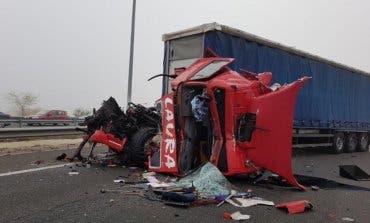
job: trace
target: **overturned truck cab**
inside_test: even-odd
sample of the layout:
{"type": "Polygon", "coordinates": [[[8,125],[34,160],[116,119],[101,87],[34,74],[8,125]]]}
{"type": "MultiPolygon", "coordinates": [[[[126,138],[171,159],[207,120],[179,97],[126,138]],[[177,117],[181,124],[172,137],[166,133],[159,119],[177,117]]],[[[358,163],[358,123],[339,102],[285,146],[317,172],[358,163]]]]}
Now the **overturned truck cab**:
{"type": "Polygon", "coordinates": [[[151,153],[149,159],[149,170],[158,172],[169,173],[176,175],[185,175],[205,161],[209,161],[216,166],[226,175],[250,174],[265,170],[276,173],[292,185],[304,189],[296,180],[293,174],[291,162],[293,117],[295,101],[300,88],[311,78],[304,77],[292,83],[281,86],[276,84],[271,86],[272,74],[268,73],[255,74],[247,71],[240,73],[232,70],[227,66],[234,60],[230,58],[209,57],[199,59],[187,68],[177,73],[171,84],[172,91],[161,98],[162,120],[162,139],[160,147],[151,153]]]}

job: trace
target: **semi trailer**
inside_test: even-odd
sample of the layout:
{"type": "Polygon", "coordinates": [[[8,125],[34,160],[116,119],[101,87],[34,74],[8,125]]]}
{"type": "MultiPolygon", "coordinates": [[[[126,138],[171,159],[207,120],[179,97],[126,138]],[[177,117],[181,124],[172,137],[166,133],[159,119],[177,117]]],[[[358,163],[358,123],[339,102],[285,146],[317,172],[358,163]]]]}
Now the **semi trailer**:
{"type": "MultiPolygon", "coordinates": [[[[305,75],[313,78],[299,93],[295,109],[292,133],[293,148],[322,147],[331,148],[332,152],[336,153],[360,151],[368,151],[369,145],[370,119],[370,73],[305,52],[240,30],[216,23],[210,23],[191,28],[162,35],[164,43],[164,50],[162,95],[168,94],[171,90],[171,76],[182,71],[200,58],[206,58],[210,55],[227,58],[236,58],[233,62],[228,65],[231,69],[242,73],[247,70],[257,74],[268,71],[273,73],[273,83],[290,83],[305,75]]],[[[279,110],[280,102],[276,101],[276,110],[279,110]]]]}

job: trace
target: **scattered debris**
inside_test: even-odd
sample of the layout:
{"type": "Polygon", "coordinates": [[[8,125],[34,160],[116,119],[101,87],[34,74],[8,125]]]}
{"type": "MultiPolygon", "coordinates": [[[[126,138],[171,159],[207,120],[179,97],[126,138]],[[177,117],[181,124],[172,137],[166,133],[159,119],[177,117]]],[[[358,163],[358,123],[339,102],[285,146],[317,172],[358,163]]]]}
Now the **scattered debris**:
{"type": "Polygon", "coordinates": [[[340,183],[335,181],[326,179],[324,178],[310,176],[302,175],[295,175],[296,179],[302,184],[305,185],[314,185],[319,187],[322,189],[342,189],[353,190],[370,191],[370,188],[340,183]]]}
{"type": "Polygon", "coordinates": [[[172,187],[173,186],[178,187],[183,187],[188,188],[194,186],[199,194],[200,197],[207,198],[213,198],[217,195],[226,195],[230,193],[232,187],[231,183],[227,180],[217,167],[208,162],[203,165],[187,176],[180,179],[177,183],[173,183],[172,187]]]}
{"type": "Polygon", "coordinates": [[[246,220],[250,219],[250,215],[246,215],[242,214],[238,211],[236,212],[235,212],[231,214],[227,212],[224,213],[223,216],[224,219],[242,220],[246,220]]]}
{"type": "Polygon", "coordinates": [[[70,177],[71,176],[74,175],[78,175],[79,173],[79,172],[73,169],[69,172],[70,177]]]}
{"type": "Polygon", "coordinates": [[[350,179],[358,181],[365,181],[370,180],[370,175],[369,175],[364,171],[356,165],[340,165],[339,168],[340,172],[340,176],[350,179]]]}
{"type": "Polygon", "coordinates": [[[240,198],[236,197],[232,199],[231,198],[227,199],[226,200],[226,201],[234,206],[239,207],[248,207],[256,205],[262,205],[273,206],[274,204],[274,202],[265,200],[262,199],[257,197],[249,198],[240,198]]]}
{"type": "Polygon", "coordinates": [[[315,191],[319,190],[321,188],[317,187],[319,186],[311,185],[311,189],[315,191]]]}
{"type": "Polygon", "coordinates": [[[227,212],[226,211],[223,215],[223,218],[226,219],[231,219],[231,214],[227,212]]]}
{"type": "Polygon", "coordinates": [[[39,165],[45,163],[45,161],[43,160],[39,160],[35,161],[31,164],[34,165],[39,165]]]}
{"type": "Polygon", "coordinates": [[[60,161],[66,159],[67,155],[66,153],[63,153],[55,158],[57,159],[55,160],[59,160],[60,161]]]}
{"type": "Polygon", "coordinates": [[[217,204],[217,208],[218,207],[225,203],[225,201],[226,201],[233,197],[236,193],[236,191],[235,190],[231,190],[230,195],[229,195],[219,203],[217,204]]]}
{"type": "Polygon", "coordinates": [[[347,217],[343,217],[342,220],[348,222],[354,222],[355,220],[351,218],[347,217]]]}
{"type": "Polygon", "coordinates": [[[164,201],[168,201],[184,203],[191,203],[196,201],[197,199],[197,195],[193,193],[186,193],[168,192],[163,192],[162,194],[162,198],[164,201]]]}
{"type": "Polygon", "coordinates": [[[161,182],[153,175],[144,175],[146,176],[142,176],[149,182],[148,185],[150,185],[150,186],[155,188],[162,187],[169,187],[170,185],[166,183],[162,182],[161,182]]]}
{"type": "Polygon", "coordinates": [[[302,200],[298,201],[294,201],[281,203],[275,205],[276,208],[286,208],[289,214],[301,213],[305,211],[306,210],[311,210],[313,207],[312,203],[306,200],[302,200]]]}
{"type": "Polygon", "coordinates": [[[112,181],[115,183],[120,183],[124,184],[125,182],[125,180],[123,179],[117,179],[112,181]]]}
{"type": "Polygon", "coordinates": [[[246,215],[242,214],[238,211],[236,213],[235,211],[232,215],[231,213],[231,217],[230,215],[231,219],[236,220],[246,220],[250,219],[250,215],[246,215]]]}

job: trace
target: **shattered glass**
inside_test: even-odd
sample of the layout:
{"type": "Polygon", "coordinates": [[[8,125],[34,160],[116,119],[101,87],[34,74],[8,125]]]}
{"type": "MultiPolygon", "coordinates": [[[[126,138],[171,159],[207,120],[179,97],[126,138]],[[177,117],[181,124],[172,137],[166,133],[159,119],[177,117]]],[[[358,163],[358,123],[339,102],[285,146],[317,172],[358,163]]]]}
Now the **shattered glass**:
{"type": "Polygon", "coordinates": [[[218,168],[209,162],[200,167],[192,173],[181,179],[174,185],[177,187],[189,187],[194,186],[198,192],[201,197],[214,197],[218,195],[224,195],[229,194],[232,187],[232,185],[223,175],[218,168]]]}

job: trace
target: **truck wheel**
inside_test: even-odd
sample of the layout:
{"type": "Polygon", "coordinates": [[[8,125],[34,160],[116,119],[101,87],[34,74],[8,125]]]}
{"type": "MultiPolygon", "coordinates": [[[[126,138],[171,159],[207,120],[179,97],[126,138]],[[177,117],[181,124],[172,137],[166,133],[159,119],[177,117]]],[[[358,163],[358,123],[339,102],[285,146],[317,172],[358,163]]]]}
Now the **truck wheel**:
{"type": "Polygon", "coordinates": [[[129,143],[128,147],[125,148],[124,153],[128,162],[131,164],[135,164],[139,166],[144,166],[145,163],[148,159],[148,148],[151,141],[157,134],[158,130],[155,128],[146,127],[138,130],[132,137],[129,143]]]}
{"type": "Polygon", "coordinates": [[[358,142],[357,136],[356,133],[349,133],[346,137],[345,148],[345,152],[350,153],[354,152],[356,149],[358,142]]]}
{"type": "Polygon", "coordinates": [[[361,152],[368,151],[369,147],[368,149],[369,143],[369,138],[367,133],[360,133],[359,137],[359,141],[357,146],[357,150],[361,152]]]}
{"type": "Polygon", "coordinates": [[[336,132],[334,136],[333,141],[332,151],[337,154],[342,153],[344,149],[344,134],[341,132],[336,132]]]}

